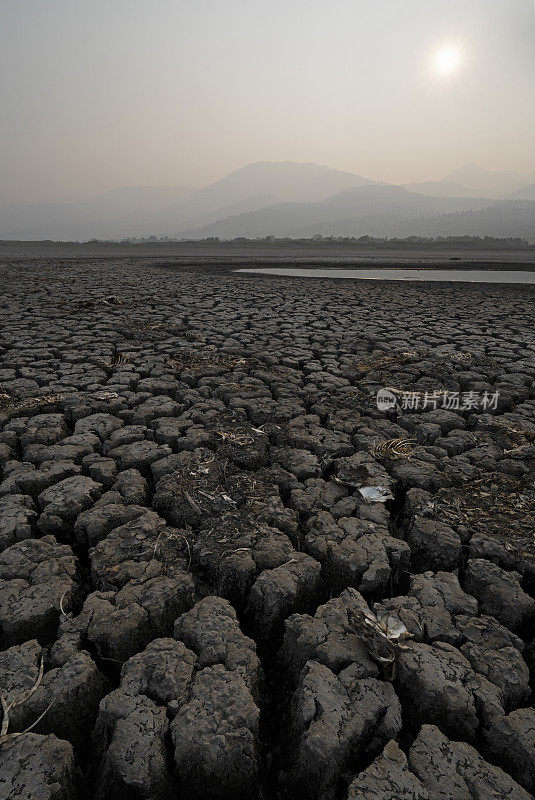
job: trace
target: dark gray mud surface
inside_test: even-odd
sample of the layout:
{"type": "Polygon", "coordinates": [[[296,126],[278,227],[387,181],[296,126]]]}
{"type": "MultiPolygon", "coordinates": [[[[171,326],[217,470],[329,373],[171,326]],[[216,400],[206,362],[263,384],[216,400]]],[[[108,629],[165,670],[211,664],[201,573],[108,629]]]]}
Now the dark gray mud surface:
{"type": "Polygon", "coordinates": [[[0,258],[6,259],[119,258],[171,259],[175,262],[190,263],[198,267],[226,270],[232,261],[238,266],[270,265],[333,266],[347,265],[356,266],[398,266],[402,265],[445,266],[449,268],[514,269],[535,270],[535,246],[517,249],[478,249],[456,247],[452,244],[427,248],[406,246],[397,250],[392,247],[364,246],[354,242],[309,240],[279,241],[245,240],[236,239],[229,241],[212,241],[208,240],[173,242],[158,241],[137,243],[96,241],[88,242],[14,241],[0,240],[0,258]]]}
{"type": "Polygon", "coordinates": [[[0,689],[3,701],[0,741],[0,798],[151,800],[292,800],[306,796],[312,800],[527,800],[535,789],[535,712],[533,708],[535,592],[535,292],[529,287],[303,280],[231,273],[235,263],[202,268],[130,258],[4,260],[0,267],[0,689]],[[444,391],[466,398],[497,396],[495,408],[443,406],[444,391]],[[374,395],[387,386],[399,397],[398,407],[379,412],[374,395]],[[403,392],[435,399],[425,408],[403,408],[403,392]],[[386,503],[367,500],[361,489],[382,487],[386,503]]]}

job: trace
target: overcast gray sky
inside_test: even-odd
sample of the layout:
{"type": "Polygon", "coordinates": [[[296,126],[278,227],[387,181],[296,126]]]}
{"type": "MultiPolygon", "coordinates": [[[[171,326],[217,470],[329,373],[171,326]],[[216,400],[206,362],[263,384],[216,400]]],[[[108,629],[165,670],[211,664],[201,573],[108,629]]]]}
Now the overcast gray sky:
{"type": "Polygon", "coordinates": [[[470,161],[489,168],[535,173],[535,13],[533,0],[0,0],[0,202],[29,202],[98,192],[122,185],[204,185],[247,163],[260,160],[310,161],[352,171],[377,180],[400,182],[437,178],[470,161]],[[448,45],[458,47],[463,59],[456,73],[445,80],[433,69],[437,51],[448,45]]]}

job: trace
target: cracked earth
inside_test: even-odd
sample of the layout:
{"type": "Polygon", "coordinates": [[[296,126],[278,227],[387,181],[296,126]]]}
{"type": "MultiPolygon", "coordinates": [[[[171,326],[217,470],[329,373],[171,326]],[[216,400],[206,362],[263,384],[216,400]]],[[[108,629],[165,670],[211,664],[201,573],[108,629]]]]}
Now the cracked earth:
{"type": "Polygon", "coordinates": [[[534,632],[535,610],[535,370],[534,291],[530,287],[295,279],[231,273],[230,269],[102,258],[0,262],[0,693],[3,699],[0,744],[0,798],[51,800],[234,800],[296,800],[528,800],[535,788],[534,632]],[[376,392],[385,386],[401,392],[498,394],[497,408],[377,408],[376,392]],[[403,631],[402,641],[378,629],[381,619],[403,631]],[[362,490],[381,487],[381,502],[362,490]]]}

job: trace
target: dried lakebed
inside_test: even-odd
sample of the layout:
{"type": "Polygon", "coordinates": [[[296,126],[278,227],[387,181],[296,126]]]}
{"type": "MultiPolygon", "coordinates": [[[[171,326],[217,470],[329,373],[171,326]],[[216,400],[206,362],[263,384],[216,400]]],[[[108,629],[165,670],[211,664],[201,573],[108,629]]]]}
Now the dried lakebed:
{"type": "Polygon", "coordinates": [[[151,799],[365,800],[528,800],[535,789],[535,715],[533,700],[535,593],[535,384],[534,296],[531,287],[318,281],[154,265],[138,259],[64,260],[0,263],[2,329],[0,339],[0,690],[0,798],[59,800],[151,799]],[[387,386],[399,402],[383,412],[376,407],[376,392],[387,386]],[[484,408],[473,400],[491,398],[484,408]]]}

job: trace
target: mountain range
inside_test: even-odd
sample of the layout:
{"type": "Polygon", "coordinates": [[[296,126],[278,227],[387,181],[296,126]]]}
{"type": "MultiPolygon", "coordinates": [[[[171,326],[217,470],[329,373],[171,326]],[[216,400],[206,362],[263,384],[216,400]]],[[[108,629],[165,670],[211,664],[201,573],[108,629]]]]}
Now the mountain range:
{"type": "Polygon", "coordinates": [[[511,172],[486,170],[475,165],[467,165],[438,180],[399,186],[376,182],[356,174],[313,164],[257,162],[231,172],[222,179],[202,188],[186,186],[152,187],[121,187],[96,196],[0,209],[0,239],[30,239],[83,240],[92,238],[115,239],[153,235],[181,238],[290,236],[295,237],[318,235],[329,236],[487,235],[520,237],[535,241],[535,177],[511,172]]]}

